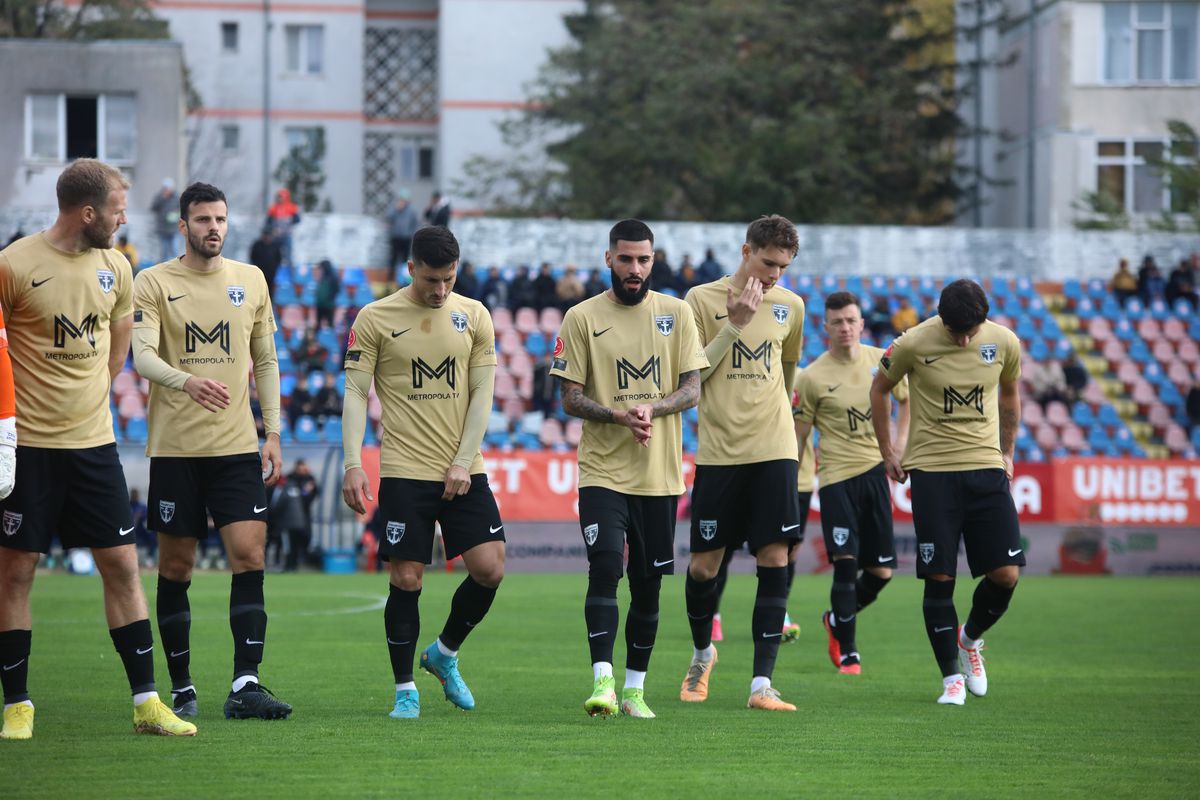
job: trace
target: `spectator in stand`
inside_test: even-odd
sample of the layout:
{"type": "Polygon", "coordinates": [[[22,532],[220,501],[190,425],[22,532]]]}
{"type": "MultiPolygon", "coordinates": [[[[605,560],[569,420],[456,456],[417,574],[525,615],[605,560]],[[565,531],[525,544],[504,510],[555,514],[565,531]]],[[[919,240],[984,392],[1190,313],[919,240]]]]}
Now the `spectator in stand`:
{"type": "Polygon", "coordinates": [[[1025,375],[1026,379],[1030,382],[1032,397],[1045,409],[1052,400],[1069,404],[1068,387],[1061,364],[1056,360],[1051,359],[1046,361],[1034,361],[1025,375]]]}
{"type": "Polygon", "coordinates": [[[1164,298],[1165,292],[1165,282],[1157,265],[1151,255],[1146,255],[1138,272],[1138,291],[1143,303],[1149,305],[1153,300],[1164,298]]]}
{"type": "Polygon", "coordinates": [[[498,267],[489,267],[487,277],[482,287],[479,299],[491,312],[500,307],[508,307],[508,283],[504,280],[498,267]]]}
{"type": "Polygon", "coordinates": [[[533,370],[532,393],[531,402],[532,410],[541,412],[548,417],[554,413],[554,394],[557,381],[550,380],[551,354],[543,354],[535,363],[533,370]]]}
{"type": "Polygon", "coordinates": [[[1068,399],[1072,402],[1080,399],[1089,380],[1089,375],[1074,351],[1071,351],[1062,364],[1062,369],[1067,387],[1068,399]]]}
{"type": "Polygon", "coordinates": [[[552,275],[551,266],[548,262],[543,262],[537,276],[533,282],[534,294],[534,301],[533,305],[536,310],[540,311],[549,306],[557,305],[557,287],[556,282],[552,275]]]}
{"type": "Polygon", "coordinates": [[[916,310],[912,305],[908,298],[901,298],[900,302],[900,306],[892,316],[891,323],[893,329],[896,335],[902,334],[909,329],[917,325],[920,321],[916,310]]]}
{"type": "Polygon", "coordinates": [[[268,224],[264,226],[258,239],[252,244],[249,254],[249,261],[261,270],[271,293],[274,294],[276,274],[283,257],[280,246],[274,235],[272,226],[268,224]]]}
{"type": "Polygon", "coordinates": [[[588,279],[585,285],[585,295],[589,298],[605,292],[609,286],[604,280],[600,269],[594,269],[590,271],[588,279]]]}
{"type": "Polygon", "coordinates": [[[138,272],[139,268],[139,255],[136,246],[131,243],[127,235],[121,235],[118,240],[118,243],[115,249],[127,258],[134,273],[138,272]]]}
{"type": "Polygon", "coordinates": [[[337,272],[330,261],[326,259],[318,263],[315,276],[317,281],[315,308],[316,312],[316,322],[318,330],[325,326],[333,327],[333,320],[341,285],[337,272]]]}
{"type": "Polygon", "coordinates": [[[685,295],[693,287],[700,283],[698,271],[695,265],[693,265],[689,255],[685,254],[679,268],[676,278],[677,287],[681,296],[685,295]]]}
{"type": "Polygon", "coordinates": [[[1186,410],[1191,429],[1195,429],[1197,425],[1200,425],[1200,383],[1194,383],[1187,394],[1186,401],[1186,410]]]}
{"type": "Polygon", "coordinates": [[[888,297],[882,295],[876,295],[871,307],[866,316],[866,324],[872,335],[878,340],[896,336],[896,331],[893,326],[888,297]]]}
{"type": "Polygon", "coordinates": [[[302,514],[302,526],[289,529],[290,543],[284,566],[285,573],[297,571],[301,556],[307,556],[312,536],[313,514],[313,506],[319,494],[319,486],[303,458],[297,459],[292,472],[288,477],[287,482],[294,492],[298,490],[302,514]]]}
{"type": "Polygon", "coordinates": [[[581,301],[586,297],[585,287],[578,277],[576,267],[568,264],[563,275],[556,283],[556,304],[564,312],[581,301]]]}
{"type": "Polygon", "coordinates": [[[296,383],[287,406],[289,422],[294,432],[298,418],[303,415],[315,416],[316,408],[316,399],[309,391],[306,381],[301,380],[296,383]]]}
{"type": "Polygon", "coordinates": [[[451,208],[448,199],[444,198],[438,190],[432,193],[430,202],[424,213],[424,218],[427,224],[434,226],[443,226],[448,228],[451,216],[451,208]]]}
{"type": "Polygon", "coordinates": [[[395,284],[397,268],[407,263],[412,237],[419,224],[416,211],[410,204],[409,193],[402,189],[393,208],[389,211],[388,218],[390,246],[390,258],[387,281],[395,284]]]}
{"type": "Polygon", "coordinates": [[[699,283],[707,283],[717,280],[723,275],[725,271],[723,267],[715,258],[714,251],[709,247],[705,252],[705,258],[698,267],[698,275],[699,283]]]}
{"type": "Polygon", "coordinates": [[[291,476],[287,476],[276,483],[268,499],[268,538],[266,550],[273,555],[268,557],[268,563],[275,569],[279,564],[279,552],[283,547],[284,534],[287,534],[290,545],[286,563],[294,570],[298,560],[298,548],[306,533],[306,518],[302,488],[293,483],[291,476]]]}
{"type": "Polygon", "coordinates": [[[150,212],[154,219],[155,232],[160,244],[159,262],[164,262],[172,259],[179,255],[175,246],[176,237],[178,232],[179,210],[179,199],[174,190],[174,181],[170,178],[165,178],[159,191],[155,196],[150,208],[150,212]]]}
{"type": "Polygon", "coordinates": [[[1177,299],[1182,298],[1188,301],[1195,311],[1200,300],[1195,289],[1195,276],[1190,265],[1187,260],[1181,260],[1178,265],[1170,274],[1166,289],[1166,298],[1169,303],[1173,304],[1177,299]]]}
{"type": "Polygon", "coordinates": [[[300,344],[293,352],[293,360],[296,365],[302,368],[305,374],[317,371],[323,371],[329,355],[327,349],[317,342],[315,332],[311,329],[307,329],[300,344]]]}
{"type": "Polygon", "coordinates": [[[292,229],[300,220],[299,208],[292,200],[289,189],[281,187],[276,194],[275,201],[268,210],[268,218],[280,247],[282,260],[289,265],[293,265],[292,234],[292,229]]]}
{"type": "Polygon", "coordinates": [[[341,416],[343,403],[337,387],[337,378],[334,373],[326,372],[324,376],[324,383],[315,396],[313,403],[313,412],[322,426],[327,419],[341,416]]]}
{"type": "Polygon", "coordinates": [[[666,252],[662,249],[655,249],[654,254],[654,260],[651,267],[650,286],[653,290],[660,292],[671,291],[678,292],[674,274],[667,260],[666,252]]]}
{"type": "Polygon", "coordinates": [[[477,299],[479,288],[477,277],[474,272],[474,267],[470,261],[463,260],[458,271],[457,276],[452,291],[460,294],[465,297],[472,299],[477,299]]]}
{"type": "Polygon", "coordinates": [[[537,298],[537,292],[529,275],[529,269],[528,265],[521,265],[518,270],[509,287],[509,308],[513,311],[523,307],[535,307],[537,298]]]}
{"type": "Polygon", "coordinates": [[[1123,307],[1128,299],[1138,294],[1139,284],[1138,277],[1133,274],[1129,268],[1129,263],[1127,259],[1121,257],[1118,267],[1111,280],[1110,285],[1111,290],[1118,303],[1123,307]]]}

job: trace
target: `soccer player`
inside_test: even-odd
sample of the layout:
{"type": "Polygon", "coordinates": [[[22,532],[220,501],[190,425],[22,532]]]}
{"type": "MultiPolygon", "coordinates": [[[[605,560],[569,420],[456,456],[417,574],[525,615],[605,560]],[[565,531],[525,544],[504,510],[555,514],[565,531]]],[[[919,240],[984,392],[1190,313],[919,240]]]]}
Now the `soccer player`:
{"type": "Polygon", "coordinates": [[[966,690],[980,697],[988,691],[980,637],[1006,612],[1025,561],[1015,506],[1010,493],[1014,446],[1020,418],[1019,382],[1021,357],[1019,340],[1011,330],[987,320],[989,302],[980,285],[960,279],[943,288],[937,314],[899,337],[881,358],[871,390],[872,420],[888,476],[901,483],[910,475],[912,508],[918,544],[917,577],[925,580],[923,610],[928,636],[944,679],[940,704],[964,705],[966,690]],[[912,417],[910,437],[902,457],[888,437],[888,394],[905,375],[909,377],[912,417]],[[953,599],[959,543],[963,542],[972,577],[980,577],[966,624],[960,630],[953,599]]]}
{"type": "Polygon", "coordinates": [[[678,496],[683,492],[681,412],[696,405],[700,395],[700,372],[707,364],[690,307],[682,301],[651,290],[650,273],[654,258],[653,232],[641,221],[626,218],[611,229],[605,259],[611,273],[611,288],[567,310],[556,345],[550,373],[560,379],[563,410],[585,421],[578,451],[580,524],[589,559],[589,578],[584,610],[594,681],[593,692],[583,706],[591,716],[620,713],[642,719],[656,716],[645,701],[644,683],[657,633],[662,575],[674,574],[674,534],[678,496]],[[617,589],[623,571],[625,544],[629,544],[628,576],[631,600],[626,620],[626,680],[618,708],[612,662],[619,621],[617,589]]]}
{"type": "MultiPolygon", "coordinates": [[[[34,712],[27,685],[31,643],[30,594],[40,553],[48,552],[52,536],[58,533],[65,548],[90,547],[102,579],[107,623],[133,693],[135,732],[169,735],[194,736],[197,727],[176,717],[155,693],[152,632],[139,575],[127,486],[115,443],[109,398],[112,377],[120,371],[128,354],[132,319],[132,271],[129,261],[113,248],[115,232],[125,221],[128,183],[118,170],[93,159],[79,159],[66,168],[57,181],[58,216],[51,228],[19,240],[0,252],[0,306],[7,321],[17,410],[16,485],[0,506],[3,535],[0,539],[0,670],[5,706],[2,739],[27,739],[32,736],[34,712]]],[[[11,426],[0,424],[0,438],[10,446],[16,443],[11,426]]]]}
{"type": "Polygon", "coordinates": [[[150,473],[148,527],[159,535],[157,619],[172,681],[173,709],[178,716],[197,716],[197,695],[190,673],[190,606],[188,594],[199,542],[208,535],[207,515],[211,515],[224,544],[232,573],[229,610],[234,652],[232,687],[223,707],[226,718],[285,719],[293,710],[258,682],[268,620],[264,603],[264,555],[266,532],[266,486],[280,478],[280,381],[273,335],[276,329],[268,287],[259,269],[221,256],[229,224],[227,202],[220,188],[195,182],[179,196],[179,229],[185,240],[185,254],[139,273],[134,282],[134,361],[138,372],[152,383],[148,409],[150,473]],[[249,397],[249,374],[252,365],[267,437],[261,451],[249,397]]]}
{"type": "Polygon", "coordinates": [[[417,718],[420,712],[419,695],[413,677],[413,661],[420,630],[419,602],[424,566],[432,562],[435,523],[440,523],[447,560],[461,555],[469,573],[454,594],[449,615],[439,637],[422,652],[419,665],[441,681],[446,699],[461,709],[472,710],[476,704],[458,669],[458,651],[470,632],[482,621],[491,606],[504,573],[505,550],[503,526],[479,451],[493,403],[496,357],[493,323],[485,306],[453,291],[459,260],[459,243],[446,227],[432,225],[414,233],[408,266],[413,282],[391,296],[364,306],[353,324],[345,356],[346,394],[343,415],[343,441],[345,456],[344,501],[362,515],[373,498],[360,458],[372,377],[384,412],[379,505],[385,522],[379,554],[390,563],[390,591],[384,614],[386,639],[395,680],[394,718],[417,718]]]}
{"type": "MultiPolygon", "coordinates": [[[[821,517],[827,555],[834,569],[830,609],[821,615],[829,640],[829,654],[834,666],[843,674],[861,674],[861,665],[855,637],[857,613],[872,603],[891,578],[896,564],[890,488],[879,453],[871,418],[870,389],[882,349],[860,344],[864,323],[858,298],[850,292],[838,291],[826,296],[824,324],[830,348],[804,370],[798,382],[797,436],[808,437],[814,425],[822,438],[819,470],[821,517]]],[[[908,384],[902,379],[892,391],[900,406],[894,449],[902,449],[908,427],[908,384]]]]}
{"type": "Polygon", "coordinates": [[[695,651],[681,688],[681,701],[705,701],[716,651],[711,642],[712,623],[718,597],[719,570],[726,552],[746,542],[756,559],[758,586],[751,627],[755,650],[748,708],[795,712],[796,706],[783,701],[771,681],[786,616],[789,553],[802,528],[798,499],[798,448],[791,418],[792,385],[801,351],[805,307],[802,299],[776,283],[799,249],[796,227],[783,216],[762,216],[749,225],[738,268],[732,275],[691,289],[686,298],[695,315],[710,367],[702,371],[703,390],[699,421],[700,439],[693,493],[690,563],[685,585],[687,610],[695,651]]]}

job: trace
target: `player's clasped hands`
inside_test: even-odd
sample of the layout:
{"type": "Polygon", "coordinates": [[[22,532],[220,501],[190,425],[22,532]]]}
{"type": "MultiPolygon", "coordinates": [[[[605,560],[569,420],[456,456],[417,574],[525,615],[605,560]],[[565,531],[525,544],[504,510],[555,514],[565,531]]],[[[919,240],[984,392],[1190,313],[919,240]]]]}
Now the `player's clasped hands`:
{"type": "Polygon", "coordinates": [[[184,390],[197,404],[214,413],[229,407],[231,398],[227,385],[219,381],[192,375],[185,383],[184,390]]]}
{"type": "Polygon", "coordinates": [[[735,299],[732,287],[727,289],[727,299],[726,306],[730,322],[739,328],[743,328],[751,322],[763,298],[763,286],[761,281],[751,276],[739,296],[735,299]]]}
{"type": "Polygon", "coordinates": [[[471,480],[468,470],[458,465],[452,464],[446,472],[444,492],[442,496],[442,500],[451,500],[458,496],[466,495],[471,486],[471,480]]]}
{"type": "Polygon", "coordinates": [[[652,432],[652,425],[653,411],[650,405],[643,404],[621,411],[615,421],[630,428],[635,439],[642,447],[648,447],[652,432]]]}

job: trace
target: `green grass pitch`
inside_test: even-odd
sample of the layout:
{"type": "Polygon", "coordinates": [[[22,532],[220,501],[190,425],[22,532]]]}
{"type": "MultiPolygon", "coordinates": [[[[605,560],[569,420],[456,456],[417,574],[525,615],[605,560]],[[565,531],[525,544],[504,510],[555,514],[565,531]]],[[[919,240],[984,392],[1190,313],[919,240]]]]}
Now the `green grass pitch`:
{"type": "MultiPolygon", "coordinates": [[[[988,636],[990,695],[959,708],[935,704],[941,685],[922,626],[919,582],[902,575],[859,620],[864,673],[858,678],[837,675],[828,662],[817,615],[827,602],[829,577],[798,577],[790,606],[804,628],[799,642],[782,646],[774,683],[800,710],[790,715],[746,710],[751,650],[748,626],[755,581],[742,575],[731,579],[723,609],[726,632],[708,703],[682,704],[677,691],[691,654],[680,576],[665,580],[658,642],[647,681],[647,698],[658,720],[591,719],[581,709],[592,683],[582,617],[583,575],[512,575],[505,581],[491,613],[462,649],[461,668],[479,706],[468,714],[447,704],[435,679],[418,670],[423,716],[415,722],[389,719],[393,689],[383,633],[384,576],[268,575],[269,628],[263,682],[297,709],[287,722],[225,721],[221,714],[231,666],[227,574],[202,574],[193,581],[193,673],[200,695],[199,735],[194,740],[135,736],[124,675],[104,627],[99,580],[42,574],[35,585],[31,691],[38,708],[33,742],[0,742],[0,797],[605,797],[1063,797],[1180,797],[1200,795],[1200,625],[1200,582],[1187,579],[1025,578],[1009,613],[988,636]]],[[[422,643],[438,635],[458,576],[429,573],[422,598],[422,643]]],[[[961,581],[957,598],[963,618],[970,601],[968,581],[961,581]]],[[[160,691],[170,688],[161,651],[156,650],[160,691]]],[[[624,634],[618,638],[617,680],[623,680],[624,634]]],[[[155,577],[145,576],[152,608],[155,577]]]]}

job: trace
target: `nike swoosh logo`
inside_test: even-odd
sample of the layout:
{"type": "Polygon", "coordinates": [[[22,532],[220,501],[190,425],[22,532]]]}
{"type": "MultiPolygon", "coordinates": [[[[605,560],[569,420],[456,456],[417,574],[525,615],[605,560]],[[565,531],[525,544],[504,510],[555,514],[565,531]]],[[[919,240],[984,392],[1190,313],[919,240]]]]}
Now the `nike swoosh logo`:
{"type": "Polygon", "coordinates": [[[878,562],[881,563],[885,563],[894,559],[894,557],[884,557],[880,556],[879,558],[878,556],[878,562]]]}
{"type": "Polygon", "coordinates": [[[1022,553],[1022,549],[1011,550],[1011,548],[1008,552],[1008,557],[1014,557],[1022,553]]]}
{"type": "Polygon", "coordinates": [[[177,300],[187,296],[186,292],[184,295],[174,296],[168,295],[168,301],[173,302],[177,300]]]}
{"type": "Polygon", "coordinates": [[[673,563],[674,559],[659,562],[656,558],[653,563],[653,567],[659,567],[667,565],[673,563]]]}
{"type": "Polygon", "coordinates": [[[41,281],[33,280],[31,282],[33,288],[36,288],[53,279],[53,276],[42,280],[41,281]]]}
{"type": "Polygon", "coordinates": [[[934,357],[933,358],[927,357],[924,359],[924,363],[927,365],[931,364],[941,359],[943,356],[934,357]]]}
{"type": "Polygon", "coordinates": [[[768,633],[764,632],[761,637],[765,639],[770,638],[781,637],[783,632],[773,633],[768,633]]]}
{"type": "Polygon", "coordinates": [[[476,626],[479,622],[468,622],[464,623],[466,624],[468,628],[472,628],[476,626]]]}
{"type": "Polygon", "coordinates": [[[723,315],[719,314],[715,314],[715,319],[719,321],[728,317],[728,314],[723,315]]]}
{"type": "Polygon", "coordinates": [[[800,527],[800,524],[789,525],[781,526],[781,532],[788,532],[795,529],[800,527]]]}
{"type": "Polygon", "coordinates": [[[589,633],[588,636],[589,639],[604,635],[610,632],[606,631],[603,631],[596,633],[589,633]]]}
{"type": "Polygon", "coordinates": [[[263,641],[252,641],[247,638],[244,643],[249,646],[265,644],[263,641]]]}
{"type": "Polygon", "coordinates": [[[847,623],[851,621],[855,618],[854,616],[846,617],[841,617],[837,617],[837,621],[841,623],[847,623]]]}
{"type": "Polygon", "coordinates": [[[402,642],[398,642],[394,641],[387,637],[388,644],[400,646],[401,645],[405,645],[411,643],[411,640],[402,642]]]}
{"type": "Polygon", "coordinates": [[[180,651],[180,652],[171,651],[169,654],[169,658],[176,658],[181,656],[190,652],[190,648],[189,650],[180,651]]]}
{"type": "Polygon", "coordinates": [[[9,671],[14,669],[18,667],[27,660],[23,658],[14,664],[2,666],[4,671],[9,671]]]}
{"type": "Polygon", "coordinates": [[[138,648],[136,650],[137,655],[143,655],[147,654],[151,652],[153,648],[152,644],[150,647],[144,649],[138,648]]]}
{"type": "Polygon", "coordinates": [[[489,532],[493,534],[503,529],[503,525],[495,527],[493,527],[489,526],[489,532]]]}
{"type": "Polygon", "coordinates": [[[243,705],[243,701],[242,701],[238,699],[230,698],[229,697],[228,702],[241,706],[243,705]]]}
{"type": "Polygon", "coordinates": [[[257,514],[263,512],[267,510],[267,507],[261,507],[261,508],[256,505],[253,508],[253,512],[257,514]]]}
{"type": "Polygon", "coordinates": [[[120,528],[119,531],[119,535],[122,536],[128,535],[129,533],[133,532],[134,528],[132,527],[128,529],[120,528]]]}
{"type": "Polygon", "coordinates": [[[698,620],[707,618],[709,615],[705,614],[697,615],[693,615],[689,612],[687,612],[688,619],[698,620]]]}
{"type": "Polygon", "coordinates": [[[947,626],[943,627],[935,627],[933,633],[939,633],[953,630],[955,628],[952,626],[947,626]]]}
{"type": "Polygon", "coordinates": [[[839,384],[832,386],[828,387],[828,392],[832,393],[838,389],[843,384],[839,384]]]}
{"type": "Polygon", "coordinates": [[[400,331],[392,331],[391,335],[394,339],[408,332],[411,328],[407,329],[400,331]]]}
{"type": "Polygon", "coordinates": [[[594,337],[598,337],[603,335],[605,333],[610,330],[612,326],[601,331],[597,331],[593,329],[592,333],[594,337]]]}
{"type": "Polygon", "coordinates": [[[636,649],[650,649],[654,646],[652,645],[648,645],[644,646],[634,643],[632,646],[636,649]]]}

